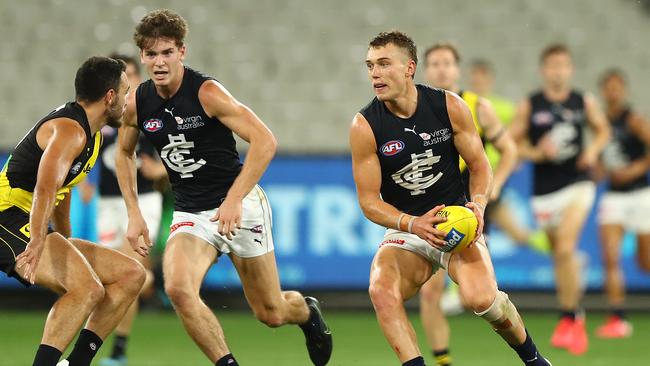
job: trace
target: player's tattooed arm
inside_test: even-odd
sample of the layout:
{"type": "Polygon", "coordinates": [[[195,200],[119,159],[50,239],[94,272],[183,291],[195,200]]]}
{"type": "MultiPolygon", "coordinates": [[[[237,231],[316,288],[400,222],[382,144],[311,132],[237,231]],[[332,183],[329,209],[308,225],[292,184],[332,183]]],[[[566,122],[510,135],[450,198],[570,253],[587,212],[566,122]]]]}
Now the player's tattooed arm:
{"type": "Polygon", "coordinates": [[[118,132],[118,146],[116,150],[116,174],[119,186],[127,208],[127,212],[129,220],[126,237],[134,251],[143,256],[147,255],[149,249],[152,245],[146,223],[139,208],[137,190],[137,179],[136,148],[140,132],[137,125],[137,113],[135,93],[128,93],[127,107],[123,116],[122,125],[118,132]]]}
{"type": "Polygon", "coordinates": [[[479,98],[478,107],[478,113],[481,124],[485,131],[485,136],[496,148],[500,154],[500,159],[497,167],[494,167],[493,183],[490,195],[490,200],[497,199],[500,195],[501,189],[516,166],[517,160],[517,147],[508,130],[499,119],[491,103],[487,100],[483,98],[479,98]]]}
{"type": "Polygon", "coordinates": [[[241,226],[242,199],[251,191],[258,182],[275,154],[277,147],[277,143],[271,131],[251,109],[238,101],[220,84],[212,79],[203,83],[199,90],[198,96],[202,106],[208,116],[218,118],[223,124],[249,144],[249,148],[241,172],[233,183],[227,194],[226,198],[219,208],[217,215],[211,219],[219,222],[218,229],[221,234],[231,238],[241,226]]]}
{"type": "Polygon", "coordinates": [[[446,244],[444,240],[445,233],[435,228],[436,224],[446,221],[446,219],[435,214],[445,206],[439,205],[420,217],[403,214],[395,207],[381,199],[380,193],[382,177],[380,164],[376,152],[377,148],[373,133],[367,121],[361,114],[357,114],[353,120],[350,132],[350,139],[353,173],[360,205],[365,216],[371,221],[381,226],[415,234],[435,247],[441,247],[446,244]]]}
{"type": "Polygon", "coordinates": [[[33,194],[32,207],[30,214],[30,241],[25,251],[17,257],[16,264],[18,268],[25,268],[24,275],[27,280],[34,284],[36,271],[44,245],[49,223],[54,211],[57,191],[62,187],[74,161],[84,148],[86,141],[86,135],[84,130],[76,121],[66,118],[57,118],[44,123],[39,129],[36,136],[37,142],[43,152],[38,169],[36,183],[33,194]]]}

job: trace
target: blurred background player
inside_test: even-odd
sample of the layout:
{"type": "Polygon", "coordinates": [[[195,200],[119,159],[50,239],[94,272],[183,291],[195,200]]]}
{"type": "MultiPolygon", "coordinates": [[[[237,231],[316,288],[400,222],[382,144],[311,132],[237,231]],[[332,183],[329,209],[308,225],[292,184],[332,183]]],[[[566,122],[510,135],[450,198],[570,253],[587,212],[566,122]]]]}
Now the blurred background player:
{"type": "MultiPolygon", "coordinates": [[[[99,176],[98,189],[99,197],[97,217],[97,224],[100,244],[107,247],[118,250],[142,263],[147,269],[147,278],[142,289],[143,293],[151,292],[154,277],[151,271],[152,264],[148,257],[144,257],[133,251],[126,238],[128,219],[126,208],[119,187],[115,171],[115,161],[117,145],[117,129],[107,126],[101,129],[103,137],[103,143],[98,160],[99,176]]],[[[141,136],[138,141],[137,151],[138,161],[137,185],[141,210],[151,232],[150,240],[155,241],[161,219],[162,195],[154,189],[154,182],[166,177],[166,172],[152,145],[141,136]]],[[[100,366],[121,366],[127,364],[126,351],[128,338],[140,303],[135,300],[116,328],[112,351],[110,357],[100,360],[100,366]]],[[[126,75],[134,92],[142,81],[140,74],[140,64],[134,58],[114,53],[108,57],[124,61],[126,65],[126,75]]],[[[84,180],[85,200],[92,196],[96,186],[84,180]]]]}
{"type": "Polygon", "coordinates": [[[141,130],[154,145],[165,164],[176,199],[174,216],[163,260],[165,290],[189,335],[215,366],[236,366],[237,362],[228,347],[221,325],[214,314],[201,299],[200,288],[207,272],[221,254],[228,254],[238,273],[246,298],[256,317],[271,328],[289,324],[299,325],[305,335],[310,358],[316,366],[325,366],[329,360],[332,350],[331,333],[322,317],[318,301],[294,291],[282,291],[276,265],[271,227],[271,209],[264,192],[257,184],[275,154],[276,142],[272,133],[253,111],[235,99],[219,82],[184,65],[186,47],[184,42],[188,27],[184,18],[169,10],[156,10],[145,15],[136,26],[134,39],[150,79],[140,85],[129,102],[120,133],[116,164],[120,186],[129,214],[127,237],[135,249],[140,236],[148,242],[148,229],[139,206],[136,188],[135,146],[141,130]],[[240,161],[233,132],[250,144],[243,166],[240,161]]]}
{"type": "Polygon", "coordinates": [[[91,57],[82,64],[75,76],[75,101],[62,105],[39,121],[18,144],[0,174],[0,244],[0,269],[27,286],[36,284],[61,294],[48,314],[42,339],[34,360],[33,366],[54,366],[77,332],[83,326],[72,352],[60,365],[88,366],[103,342],[117,324],[141,289],[145,277],[144,270],[137,262],[117,252],[99,247],[87,241],[71,238],[70,211],[70,190],[90,172],[96,161],[102,141],[100,129],[107,125],[118,127],[125,108],[129,86],[123,62],[104,57],[91,57]],[[54,230],[48,225],[54,223],[54,230]]]}
{"type": "Polygon", "coordinates": [[[622,242],[625,232],[629,231],[635,234],[637,246],[637,258],[640,268],[650,272],[650,221],[647,216],[650,211],[650,191],[648,173],[650,166],[650,156],[647,151],[650,144],[650,127],[645,119],[631,108],[628,101],[626,79],[621,70],[612,69],[605,72],[600,79],[601,94],[605,104],[605,108],[612,130],[612,139],[603,152],[601,161],[608,181],[607,190],[599,202],[598,217],[605,275],[605,288],[611,312],[605,324],[597,329],[597,336],[604,338],[620,338],[632,336],[632,326],[626,319],[623,308],[625,295],[624,274],[620,264],[622,242]]]}
{"type": "Polygon", "coordinates": [[[513,136],[519,143],[520,156],[533,162],[533,190],[532,207],[539,226],[546,230],[552,244],[557,292],[561,313],[561,318],[552,335],[551,344],[555,347],[568,349],[572,354],[582,354],[588,350],[588,343],[584,314],[576,315],[583,293],[577,253],[578,240],[587,217],[591,210],[595,196],[595,184],[590,178],[590,170],[597,162],[600,153],[609,140],[609,126],[594,97],[572,89],[571,82],[573,67],[570,52],[566,46],[557,44],[549,46],[542,51],[540,59],[540,69],[543,82],[542,89],[533,93],[519,105],[511,128],[513,136]],[[593,132],[593,140],[587,145],[584,140],[586,127],[593,132]]]}
{"type": "MultiPolygon", "coordinates": [[[[425,77],[429,85],[457,93],[467,104],[471,112],[474,125],[481,139],[483,147],[490,146],[502,157],[497,164],[492,165],[494,178],[491,192],[484,216],[484,232],[488,230],[492,204],[499,201],[501,189],[514,168],[517,160],[516,146],[507,129],[500,121],[489,101],[470,91],[462,90],[458,84],[461,76],[459,52],[455,46],[449,43],[439,43],[428,48],[424,53],[425,63],[425,77]]],[[[420,310],[422,322],[431,349],[438,365],[451,365],[451,358],[449,354],[449,326],[441,307],[442,295],[446,278],[445,271],[439,270],[421,287],[420,310]]],[[[461,174],[465,185],[466,195],[470,197],[469,182],[469,172],[464,161],[460,159],[461,174]]],[[[462,306],[458,291],[453,290],[452,286],[446,297],[448,309],[454,301],[458,307],[462,306]]]]}
{"type": "Polygon", "coordinates": [[[394,31],[381,33],[369,43],[366,61],[368,75],[376,97],[354,117],[350,131],[353,170],[360,206],[368,219],[388,229],[372,262],[369,291],[379,324],[389,344],[403,366],[424,366],[425,362],[418,347],[415,333],[404,309],[404,302],[416,294],[420,288],[439,268],[446,269],[457,284],[464,302],[479,316],[486,320],[515,351],[526,365],[551,365],[538,352],[517,311],[504,292],[498,290],[489,254],[482,235],[484,207],[487,203],[492,174],[469,108],[456,94],[414,83],[417,61],[417,50],[413,41],[405,34],[394,31]],[[457,253],[442,252],[439,248],[445,245],[444,233],[434,227],[445,219],[435,214],[446,205],[464,205],[473,210],[478,219],[477,238],[469,247],[457,253]],[[459,154],[467,163],[471,201],[467,202],[466,193],[459,167],[459,154]]]}
{"type": "MultiPolygon", "coordinates": [[[[506,200],[501,199],[503,195],[499,195],[495,200],[491,201],[488,208],[490,221],[503,231],[515,242],[519,244],[526,244],[541,253],[548,253],[550,249],[550,242],[544,230],[533,230],[520,220],[513,217],[511,208],[506,200]]],[[[493,66],[486,60],[479,59],[473,61],[470,66],[469,78],[470,90],[489,101],[499,120],[504,126],[509,127],[515,114],[515,104],[506,98],[494,93],[495,75],[493,66]]],[[[501,155],[492,143],[488,143],[484,146],[489,160],[492,167],[498,166],[501,155]]]]}
{"type": "Polygon", "coordinates": [[[494,68],[489,61],[481,59],[476,59],[471,62],[469,70],[469,80],[470,90],[489,101],[494,109],[502,124],[506,126],[509,126],[514,116],[516,108],[515,104],[507,98],[498,95],[494,93],[495,77],[495,73],[494,68]]]}

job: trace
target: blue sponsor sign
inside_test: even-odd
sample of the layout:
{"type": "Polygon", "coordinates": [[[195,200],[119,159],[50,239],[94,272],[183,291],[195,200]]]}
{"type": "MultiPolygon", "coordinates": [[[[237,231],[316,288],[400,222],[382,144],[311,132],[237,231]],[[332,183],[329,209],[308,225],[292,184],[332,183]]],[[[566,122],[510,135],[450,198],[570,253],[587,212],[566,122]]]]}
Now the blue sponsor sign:
{"type": "MultiPolygon", "coordinates": [[[[282,156],[275,159],[261,181],[273,208],[273,233],[280,276],[284,288],[367,289],[371,261],[383,237],[384,229],[368,221],[362,214],[357,201],[349,157],[282,156]]],[[[500,287],[506,289],[538,290],[554,288],[552,263],[548,256],[515,244],[504,234],[495,228],[491,232],[489,244],[500,287]]],[[[530,167],[524,164],[514,175],[503,192],[505,202],[509,205],[513,219],[523,225],[534,225],[529,205],[530,189],[530,167]]],[[[588,220],[579,245],[585,265],[585,278],[590,288],[600,288],[604,280],[597,231],[593,212],[588,220]]],[[[627,235],[622,246],[622,267],[625,271],[627,287],[631,290],[650,289],[650,277],[641,272],[635,261],[636,245],[633,236],[627,235]]],[[[229,260],[223,255],[206,276],[205,287],[215,289],[239,287],[239,279],[229,260]]],[[[0,287],[17,283],[0,275],[0,287]]],[[[73,222],[73,227],[83,225],[73,222]]],[[[85,222],[96,222],[92,219],[85,222]]]]}

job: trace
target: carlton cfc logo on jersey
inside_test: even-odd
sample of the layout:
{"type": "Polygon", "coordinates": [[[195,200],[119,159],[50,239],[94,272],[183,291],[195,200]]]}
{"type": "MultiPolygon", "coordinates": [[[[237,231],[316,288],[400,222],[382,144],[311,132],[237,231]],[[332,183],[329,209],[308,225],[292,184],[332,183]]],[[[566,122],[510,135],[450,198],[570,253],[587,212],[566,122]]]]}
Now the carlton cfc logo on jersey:
{"type": "Polygon", "coordinates": [[[149,132],[154,132],[158,131],[163,128],[163,124],[162,120],[158,119],[147,119],[143,124],[144,129],[149,132]]]}
{"type": "Polygon", "coordinates": [[[385,156],[392,156],[397,154],[403,150],[405,146],[404,142],[403,142],[399,140],[391,140],[382,145],[380,149],[381,153],[385,156]]]}

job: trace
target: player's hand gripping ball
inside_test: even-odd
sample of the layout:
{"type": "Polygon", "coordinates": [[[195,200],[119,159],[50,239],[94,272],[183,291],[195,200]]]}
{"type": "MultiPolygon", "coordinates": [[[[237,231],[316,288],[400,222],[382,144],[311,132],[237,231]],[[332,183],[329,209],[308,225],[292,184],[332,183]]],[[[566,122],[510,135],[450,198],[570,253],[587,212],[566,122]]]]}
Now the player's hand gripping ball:
{"type": "Polygon", "coordinates": [[[447,206],[439,211],[436,215],[446,217],[447,221],[436,225],[436,228],[446,233],[445,239],[446,243],[440,250],[444,252],[458,252],[462,250],[472,243],[476,237],[476,233],[478,222],[476,217],[470,208],[460,206],[447,206]]]}

